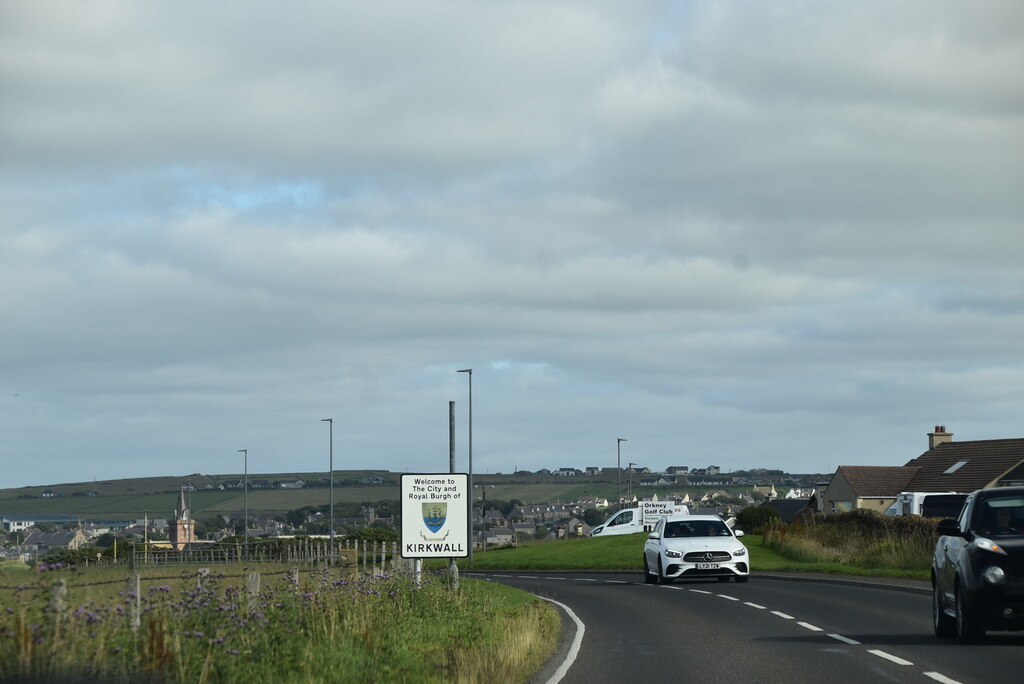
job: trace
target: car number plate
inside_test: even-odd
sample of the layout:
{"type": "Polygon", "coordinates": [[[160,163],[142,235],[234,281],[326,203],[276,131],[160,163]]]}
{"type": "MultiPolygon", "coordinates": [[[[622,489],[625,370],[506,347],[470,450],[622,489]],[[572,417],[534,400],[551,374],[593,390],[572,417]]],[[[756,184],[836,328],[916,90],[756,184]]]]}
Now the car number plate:
{"type": "Polygon", "coordinates": [[[697,563],[697,569],[719,569],[720,565],[717,563],[697,563]]]}

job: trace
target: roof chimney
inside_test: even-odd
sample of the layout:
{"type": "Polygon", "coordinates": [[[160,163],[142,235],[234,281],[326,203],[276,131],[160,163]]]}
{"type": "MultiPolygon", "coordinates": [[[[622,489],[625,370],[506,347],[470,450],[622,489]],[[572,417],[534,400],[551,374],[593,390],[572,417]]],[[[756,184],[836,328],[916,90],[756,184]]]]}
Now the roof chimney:
{"type": "Polygon", "coordinates": [[[953,433],[946,432],[946,427],[943,425],[936,425],[934,432],[928,434],[929,440],[929,450],[936,448],[940,444],[952,441],[953,433]]]}

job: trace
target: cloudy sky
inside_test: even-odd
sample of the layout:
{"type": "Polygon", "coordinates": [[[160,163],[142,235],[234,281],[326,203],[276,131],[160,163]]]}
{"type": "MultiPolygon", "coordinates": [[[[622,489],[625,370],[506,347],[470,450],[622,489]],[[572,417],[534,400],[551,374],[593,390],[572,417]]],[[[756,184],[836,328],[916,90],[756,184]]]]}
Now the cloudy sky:
{"type": "Polygon", "coordinates": [[[472,367],[474,472],[616,465],[616,438],[623,436],[622,463],[831,472],[840,464],[900,465],[926,450],[926,433],[941,423],[960,440],[1024,437],[1024,7],[1018,2],[915,1],[461,2],[26,2],[0,0],[0,487],[140,476],[241,472],[245,447],[251,472],[327,470],[329,429],[321,418],[334,417],[334,467],[429,472],[448,468],[448,401],[457,402],[458,470],[466,470],[468,376],[455,371],[472,367]]]}

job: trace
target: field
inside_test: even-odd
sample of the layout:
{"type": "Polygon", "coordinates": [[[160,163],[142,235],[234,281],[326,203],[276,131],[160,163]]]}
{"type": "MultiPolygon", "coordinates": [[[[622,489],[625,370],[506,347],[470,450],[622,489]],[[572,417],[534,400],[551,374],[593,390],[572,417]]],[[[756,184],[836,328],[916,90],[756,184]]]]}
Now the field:
{"type": "Polygon", "coordinates": [[[561,624],[550,604],[502,585],[463,578],[456,590],[442,578],[428,575],[419,587],[407,573],[355,575],[341,568],[294,571],[288,568],[262,567],[255,583],[251,569],[221,565],[207,578],[190,571],[145,570],[136,594],[127,568],[17,570],[0,566],[0,681],[209,682],[526,681],[554,650],[561,624]]]}

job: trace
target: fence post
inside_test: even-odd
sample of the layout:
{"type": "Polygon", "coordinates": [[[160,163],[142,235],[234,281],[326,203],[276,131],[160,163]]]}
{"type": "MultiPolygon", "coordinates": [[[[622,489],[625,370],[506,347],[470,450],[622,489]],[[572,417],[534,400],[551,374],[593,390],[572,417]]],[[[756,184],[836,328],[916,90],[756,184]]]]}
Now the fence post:
{"type": "Polygon", "coordinates": [[[51,593],[52,599],[47,607],[58,614],[58,618],[62,618],[66,607],[66,599],[68,590],[66,580],[62,578],[52,584],[51,593]]]}
{"type": "Polygon", "coordinates": [[[210,572],[210,568],[199,568],[197,571],[197,589],[202,589],[205,581],[208,579],[210,572]]]}
{"type": "Polygon", "coordinates": [[[128,577],[126,583],[126,595],[131,601],[129,604],[129,620],[131,628],[134,630],[139,628],[141,623],[141,582],[139,573],[135,573],[128,577]]]}
{"type": "Polygon", "coordinates": [[[249,613],[255,612],[258,602],[260,587],[260,575],[258,571],[251,571],[247,573],[247,607],[249,613]]]}

